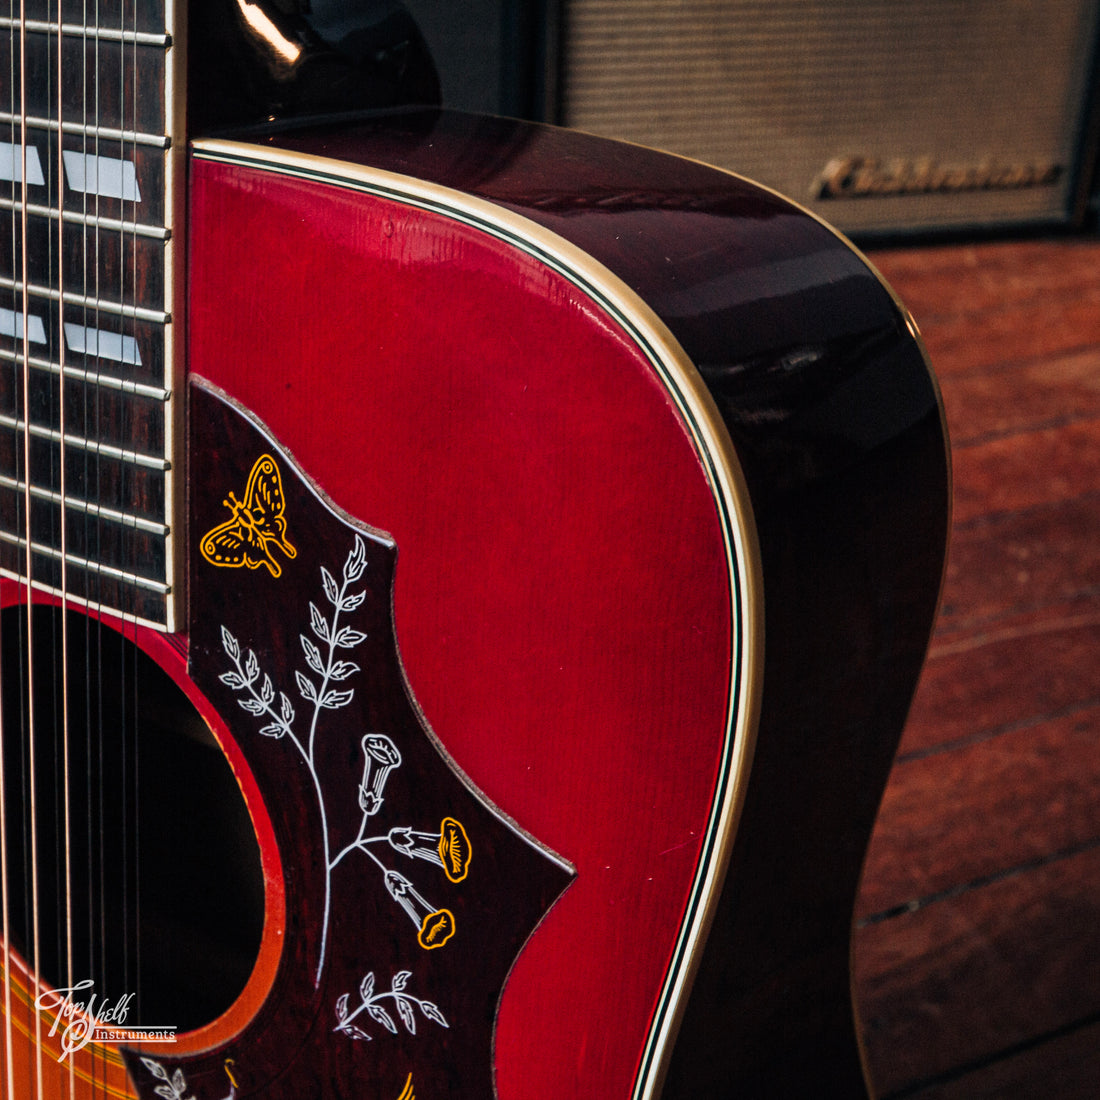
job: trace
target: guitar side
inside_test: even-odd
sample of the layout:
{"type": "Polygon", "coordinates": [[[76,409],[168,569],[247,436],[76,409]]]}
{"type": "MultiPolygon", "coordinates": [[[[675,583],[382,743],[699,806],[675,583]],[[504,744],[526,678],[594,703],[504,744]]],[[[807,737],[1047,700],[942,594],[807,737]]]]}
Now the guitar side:
{"type": "Polygon", "coordinates": [[[253,411],[342,509],[392,534],[398,546],[394,617],[404,671],[430,725],[471,781],[530,834],[576,865],[577,878],[528,943],[509,978],[495,1023],[495,1085],[501,1097],[608,1094],[667,1095],[864,1090],[848,984],[848,932],[862,853],[932,625],[946,536],[947,460],[934,384],[904,315],[862,261],[832,233],[775,197],[701,166],[557,131],[427,112],[342,131],[285,132],[251,146],[200,142],[192,170],[190,365],[253,411]],[[680,373],[671,387],[636,336],[652,332],[680,373]],[[638,307],[633,321],[576,280],[577,269],[638,307]]]}

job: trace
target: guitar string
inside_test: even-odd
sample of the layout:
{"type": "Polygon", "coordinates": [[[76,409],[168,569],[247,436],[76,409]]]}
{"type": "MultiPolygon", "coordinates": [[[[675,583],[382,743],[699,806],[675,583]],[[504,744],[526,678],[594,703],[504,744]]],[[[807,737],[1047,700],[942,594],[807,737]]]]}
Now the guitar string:
{"type": "MultiPolygon", "coordinates": [[[[137,663],[137,606],[135,602],[132,619],[133,645],[131,656],[133,663],[131,678],[133,696],[130,728],[132,748],[128,757],[124,751],[123,758],[132,764],[129,778],[133,809],[133,834],[127,854],[132,861],[132,887],[127,877],[127,886],[132,892],[132,902],[126,894],[124,909],[124,941],[127,951],[127,981],[124,989],[141,991],[140,882],[139,746],[138,713],[139,689],[137,663]],[[128,957],[131,943],[133,947],[133,958],[128,957]],[[132,926],[129,920],[133,906],[132,926]]],[[[136,4],[132,8],[131,22],[134,35],[131,50],[131,129],[136,134],[141,128],[138,122],[138,91],[140,74],[137,39],[138,13],[136,4]]],[[[131,301],[138,304],[138,267],[137,214],[135,207],[129,244],[131,301]]],[[[137,144],[132,142],[130,152],[137,176],[138,156],[137,144]]],[[[131,335],[136,347],[138,335],[137,320],[130,320],[131,335]]],[[[125,90],[124,78],[121,82],[125,90]]]]}
{"type": "MultiPolygon", "coordinates": [[[[31,490],[30,371],[29,221],[28,141],[26,0],[21,5],[20,129],[21,165],[21,247],[20,267],[22,278],[22,367],[24,488],[25,586],[27,701],[26,723],[27,735],[28,808],[30,837],[32,973],[30,979],[31,1006],[36,1006],[40,991],[41,957],[39,878],[37,763],[38,756],[35,691],[35,629],[32,612],[33,555],[32,544],[31,490]]],[[[34,1070],[37,1096],[42,1096],[44,1075],[41,1013],[34,1011],[34,1070]]]]}
{"type": "MultiPolygon", "coordinates": [[[[90,908],[89,929],[93,944],[98,943],[100,957],[97,963],[97,977],[107,982],[104,903],[106,846],[103,835],[104,782],[105,778],[102,712],[104,687],[103,678],[101,579],[97,573],[87,579],[89,598],[94,587],[96,617],[86,625],[93,635],[96,651],[88,671],[90,681],[92,668],[98,671],[98,676],[94,687],[90,683],[86,697],[95,710],[86,717],[89,736],[94,742],[96,754],[95,782],[90,785],[97,798],[89,801],[89,848],[93,834],[98,832],[98,849],[94,863],[90,860],[89,876],[94,865],[98,872],[97,891],[89,889],[90,908]],[[92,828],[98,821],[98,830],[92,828]]],[[[90,326],[85,306],[85,331],[90,327],[96,334],[95,353],[99,352],[100,316],[99,312],[101,259],[100,251],[102,195],[97,185],[90,199],[93,211],[92,258],[85,270],[91,269],[93,306],[90,326]]],[[[98,185],[101,149],[99,128],[102,67],[99,0],[95,0],[94,17],[94,61],[91,74],[93,97],[91,124],[93,129],[92,158],[97,167],[98,185]]],[[[92,437],[87,422],[99,423],[99,387],[93,387],[90,412],[87,390],[84,395],[85,436],[92,437]]],[[[93,465],[95,485],[94,490],[89,486],[92,499],[101,500],[100,468],[98,460],[93,465]]],[[[91,1047],[93,1073],[98,1073],[97,1049],[94,1043],[91,1047]]],[[[87,82],[85,88],[85,134],[87,130],[87,82]]],[[[94,526],[87,518],[86,522],[94,539],[94,526]]],[[[85,453],[85,463],[89,464],[89,455],[85,453]]],[[[91,190],[86,185],[85,196],[91,190]]]]}
{"type": "MultiPolygon", "coordinates": [[[[64,891],[65,983],[69,989],[75,985],[73,921],[70,707],[68,547],[67,518],[67,459],[65,442],[67,435],[66,383],[67,349],[64,328],[64,294],[66,254],[64,224],[65,183],[63,126],[64,72],[63,0],[57,0],[57,51],[56,96],[58,125],[56,166],[57,230],[58,329],[57,334],[59,377],[58,399],[60,440],[58,477],[59,501],[59,539],[61,579],[61,687],[62,763],[61,767],[64,859],[63,886],[64,891]]],[[[68,1061],[68,1084],[70,1100],[76,1100],[75,1066],[71,1057],[68,1061]]]]}
{"type": "MultiPolygon", "coordinates": [[[[91,950],[95,942],[93,909],[91,903],[93,896],[91,877],[93,864],[91,849],[92,827],[92,762],[91,744],[92,732],[91,711],[92,671],[91,618],[85,615],[81,624],[84,634],[83,705],[84,709],[85,809],[85,865],[83,875],[86,887],[82,895],[88,899],[88,910],[85,919],[89,948],[86,958],[90,971],[92,967],[91,950]]],[[[80,137],[80,152],[87,175],[88,157],[88,141],[87,137],[89,73],[88,68],[88,3],[84,0],[82,7],[81,72],[81,120],[84,125],[80,137]]],[[[81,259],[82,293],[87,299],[89,258],[88,251],[88,192],[86,186],[80,193],[83,228],[81,259]]],[[[89,471],[89,456],[86,450],[82,457],[84,494],[87,499],[95,499],[91,490],[89,471]]],[[[92,580],[90,571],[84,570],[84,597],[91,608],[92,580]]],[[[89,516],[85,513],[82,520],[85,546],[89,544],[89,516]]],[[[81,397],[83,416],[87,420],[87,389],[81,397]]],[[[87,306],[81,308],[81,323],[87,332],[87,306]]],[[[94,1057],[90,1067],[94,1088],[95,1064],[94,1057]]],[[[98,234],[98,227],[92,227],[92,234],[98,234]]],[[[86,977],[90,979],[93,975],[89,972],[86,977]]]]}
{"type": "MultiPolygon", "coordinates": [[[[119,590],[119,610],[123,640],[118,689],[118,696],[120,712],[118,724],[119,746],[118,760],[121,822],[119,850],[121,880],[120,905],[117,918],[119,922],[122,948],[121,969],[122,988],[114,991],[117,996],[130,988],[131,947],[129,918],[130,896],[129,833],[130,816],[127,735],[128,726],[127,715],[127,672],[131,655],[126,643],[128,614],[125,599],[119,590]]],[[[126,81],[127,47],[124,34],[119,49],[120,59],[118,85],[120,127],[125,133],[127,108],[126,81]]],[[[126,301],[126,231],[123,227],[119,231],[119,264],[118,279],[119,301],[126,301]]],[[[119,31],[125,30],[125,3],[120,6],[119,31]]],[[[125,224],[127,200],[124,195],[120,202],[121,221],[125,224]]],[[[126,164],[126,145],[124,137],[120,145],[120,161],[126,164]]],[[[131,120],[131,127],[137,131],[136,113],[131,120]]],[[[120,327],[124,332],[128,323],[124,318],[120,327]]]]}
{"type": "MultiPolygon", "coordinates": [[[[2,923],[4,986],[4,1077],[6,1100],[14,1100],[14,1041],[12,1011],[12,998],[9,879],[8,852],[7,785],[6,753],[8,729],[4,720],[3,708],[0,706],[0,919],[2,923]]],[[[16,131],[14,103],[16,53],[13,29],[9,31],[9,93],[12,98],[8,130],[9,146],[13,151],[13,170],[16,131]]],[[[11,232],[11,271],[13,276],[17,273],[16,252],[16,215],[14,204],[10,214],[11,232]]],[[[9,0],[10,27],[15,27],[15,0],[9,0]]],[[[0,661],[0,699],[6,698],[4,678],[0,661]]],[[[13,318],[15,313],[16,299],[13,291],[11,302],[13,318]]],[[[16,335],[13,319],[13,340],[16,335]]],[[[21,14],[23,0],[19,0],[21,14]]],[[[0,635],[0,649],[4,639],[0,635]]]]}

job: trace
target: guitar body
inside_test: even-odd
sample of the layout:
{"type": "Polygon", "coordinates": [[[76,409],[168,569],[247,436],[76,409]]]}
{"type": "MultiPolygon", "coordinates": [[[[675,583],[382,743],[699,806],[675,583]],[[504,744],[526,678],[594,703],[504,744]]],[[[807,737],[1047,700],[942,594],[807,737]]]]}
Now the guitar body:
{"type": "MultiPolygon", "coordinates": [[[[58,747],[28,758],[36,711],[56,730],[71,710],[55,673],[42,688],[12,688],[26,665],[56,668],[62,640],[86,673],[82,722],[118,756],[180,731],[117,788],[145,838],[130,851],[126,821],[115,822],[126,875],[161,892],[132,910],[127,888],[87,887],[89,908],[122,899],[85,937],[120,942],[118,968],[96,973],[98,992],[120,998],[133,971],[127,936],[140,932],[167,959],[164,982],[145,980],[125,1036],[79,1046],[61,1007],[42,992],[86,976],[13,920],[3,1056],[19,1097],[320,1098],[864,1095],[865,1087],[850,993],[848,939],[862,856],[931,631],[944,559],[949,472],[938,396],[910,320],[863,259],[827,227],[772,193],[703,165],[551,128],[425,110],[194,141],[188,155],[184,364],[166,416],[186,478],[171,519],[185,597],[167,634],[134,615],[5,582],[5,730],[5,787],[13,803],[67,770],[58,747]],[[99,681],[121,682],[134,697],[104,718],[99,681]],[[192,744],[217,762],[184,767],[192,744]],[[149,836],[189,837],[180,854],[149,836]],[[161,1043],[133,1032],[167,1024],[161,1043]]],[[[91,750],[68,759],[91,835],[116,792],[91,750]]],[[[13,879],[62,878],[61,856],[38,872],[29,825],[6,841],[13,879]]],[[[30,924],[64,915],[59,893],[30,924]]],[[[15,371],[3,392],[20,407],[15,371]]]]}
{"type": "Polygon", "coordinates": [[[922,656],[937,596],[945,533],[946,459],[934,387],[905,319],[871,271],[832,233],[770,194],[700,167],[562,132],[428,112],[347,131],[286,133],[254,147],[202,142],[192,160],[190,368],[250,410],[339,508],[389,533],[397,547],[393,625],[407,681],[428,723],[458,767],[495,806],[571,866],[576,876],[516,961],[495,1018],[495,1083],[501,1097],[652,1093],[671,1064],[670,1091],[832,1086],[856,1095],[863,1087],[848,994],[847,932],[862,853],[922,656]]]}

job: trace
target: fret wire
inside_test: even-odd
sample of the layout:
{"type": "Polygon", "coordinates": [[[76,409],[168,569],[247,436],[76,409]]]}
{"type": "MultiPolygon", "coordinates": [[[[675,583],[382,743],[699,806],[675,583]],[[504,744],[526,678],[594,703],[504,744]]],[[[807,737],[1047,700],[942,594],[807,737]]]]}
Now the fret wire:
{"type": "MultiPolygon", "coordinates": [[[[163,522],[147,519],[137,515],[116,510],[71,495],[67,493],[63,496],[58,491],[32,484],[29,490],[32,496],[58,505],[64,500],[65,507],[92,515],[126,527],[130,527],[155,535],[164,536],[169,533],[169,526],[163,522]]],[[[23,492],[26,487],[25,481],[0,474],[0,488],[23,492]]]]}
{"type": "MultiPolygon", "coordinates": [[[[137,45],[167,48],[172,45],[171,35],[163,33],[145,32],[88,25],[81,25],[39,20],[26,20],[25,27],[28,33],[55,35],[60,31],[63,37],[73,37],[124,43],[130,45],[137,45]]],[[[19,30],[20,20],[4,16],[0,20],[0,29],[19,30]]]]}
{"type": "MultiPolygon", "coordinates": [[[[101,574],[162,595],[166,595],[172,590],[167,583],[149,578],[97,562],[93,562],[72,554],[65,555],[66,562],[93,574],[101,574]]],[[[32,540],[30,547],[31,552],[38,553],[56,560],[61,560],[61,552],[57,548],[32,540]]],[[[22,550],[26,550],[26,541],[24,537],[0,530],[0,541],[17,546],[22,550]]],[[[18,576],[11,571],[0,568],[1,572],[25,583],[27,578],[18,576]]],[[[39,582],[34,582],[37,588],[39,582]]]]}
{"type": "MultiPolygon", "coordinates": [[[[131,130],[125,130],[86,123],[61,121],[54,119],[28,115],[26,121],[28,128],[84,137],[96,137],[107,140],[132,143],[167,150],[172,144],[170,136],[131,130]]],[[[22,116],[0,111],[0,122],[22,122],[22,116]]]]}
{"type": "Polygon", "coordinates": [[[169,313],[125,304],[119,302],[71,293],[62,294],[52,288],[31,284],[26,286],[21,282],[0,276],[0,289],[7,289],[19,294],[25,290],[28,295],[60,302],[64,304],[163,325],[169,324],[171,317],[169,313]]]}
{"type": "MultiPolygon", "coordinates": [[[[170,399],[171,393],[166,389],[72,366],[66,362],[65,369],[65,378],[75,378],[87,384],[99,386],[103,388],[166,402],[170,399]]],[[[60,376],[60,363],[31,356],[30,365],[32,369],[60,376]]],[[[16,351],[0,348],[0,358],[20,363],[24,360],[22,354],[16,351]]]]}
{"type": "MultiPolygon", "coordinates": [[[[59,212],[56,208],[34,204],[28,204],[27,211],[32,215],[56,220],[59,215],[65,222],[97,228],[106,231],[132,234],[142,237],[164,241],[171,239],[171,229],[156,225],[148,225],[132,221],[123,221],[67,210],[59,212]]],[[[15,211],[21,209],[21,204],[12,200],[0,198],[0,209],[15,211]]]]}
{"type": "Polygon", "coordinates": [[[164,472],[172,468],[169,460],[121,448],[68,433],[63,437],[58,430],[31,423],[28,430],[25,420],[5,415],[0,415],[0,428],[6,428],[18,433],[28,431],[30,436],[75,447],[104,457],[116,459],[132,465],[164,472]]]}

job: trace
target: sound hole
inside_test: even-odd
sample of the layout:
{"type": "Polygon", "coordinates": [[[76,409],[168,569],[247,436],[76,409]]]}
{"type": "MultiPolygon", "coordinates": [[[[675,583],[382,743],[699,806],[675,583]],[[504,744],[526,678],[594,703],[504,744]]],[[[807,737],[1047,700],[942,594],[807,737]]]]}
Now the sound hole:
{"type": "Polygon", "coordinates": [[[60,989],[91,978],[99,1002],[130,996],[125,1026],[175,1025],[181,1032],[203,1026],[225,1011],[242,991],[258,955],[264,915],[262,868],[255,834],[232,770],[203,720],[175,683],[154,661],[114,631],[78,613],[68,614],[68,814],[65,807],[61,641],[62,615],[57,608],[37,607],[32,612],[33,660],[28,660],[26,610],[14,607],[0,614],[4,780],[11,943],[31,966],[37,946],[41,979],[60,989]],[[31,786],[35,795],[38,918],[33,918],[31,786]],[[33,670],[34,774],[32,778],[29,676],[33,670]]]}

